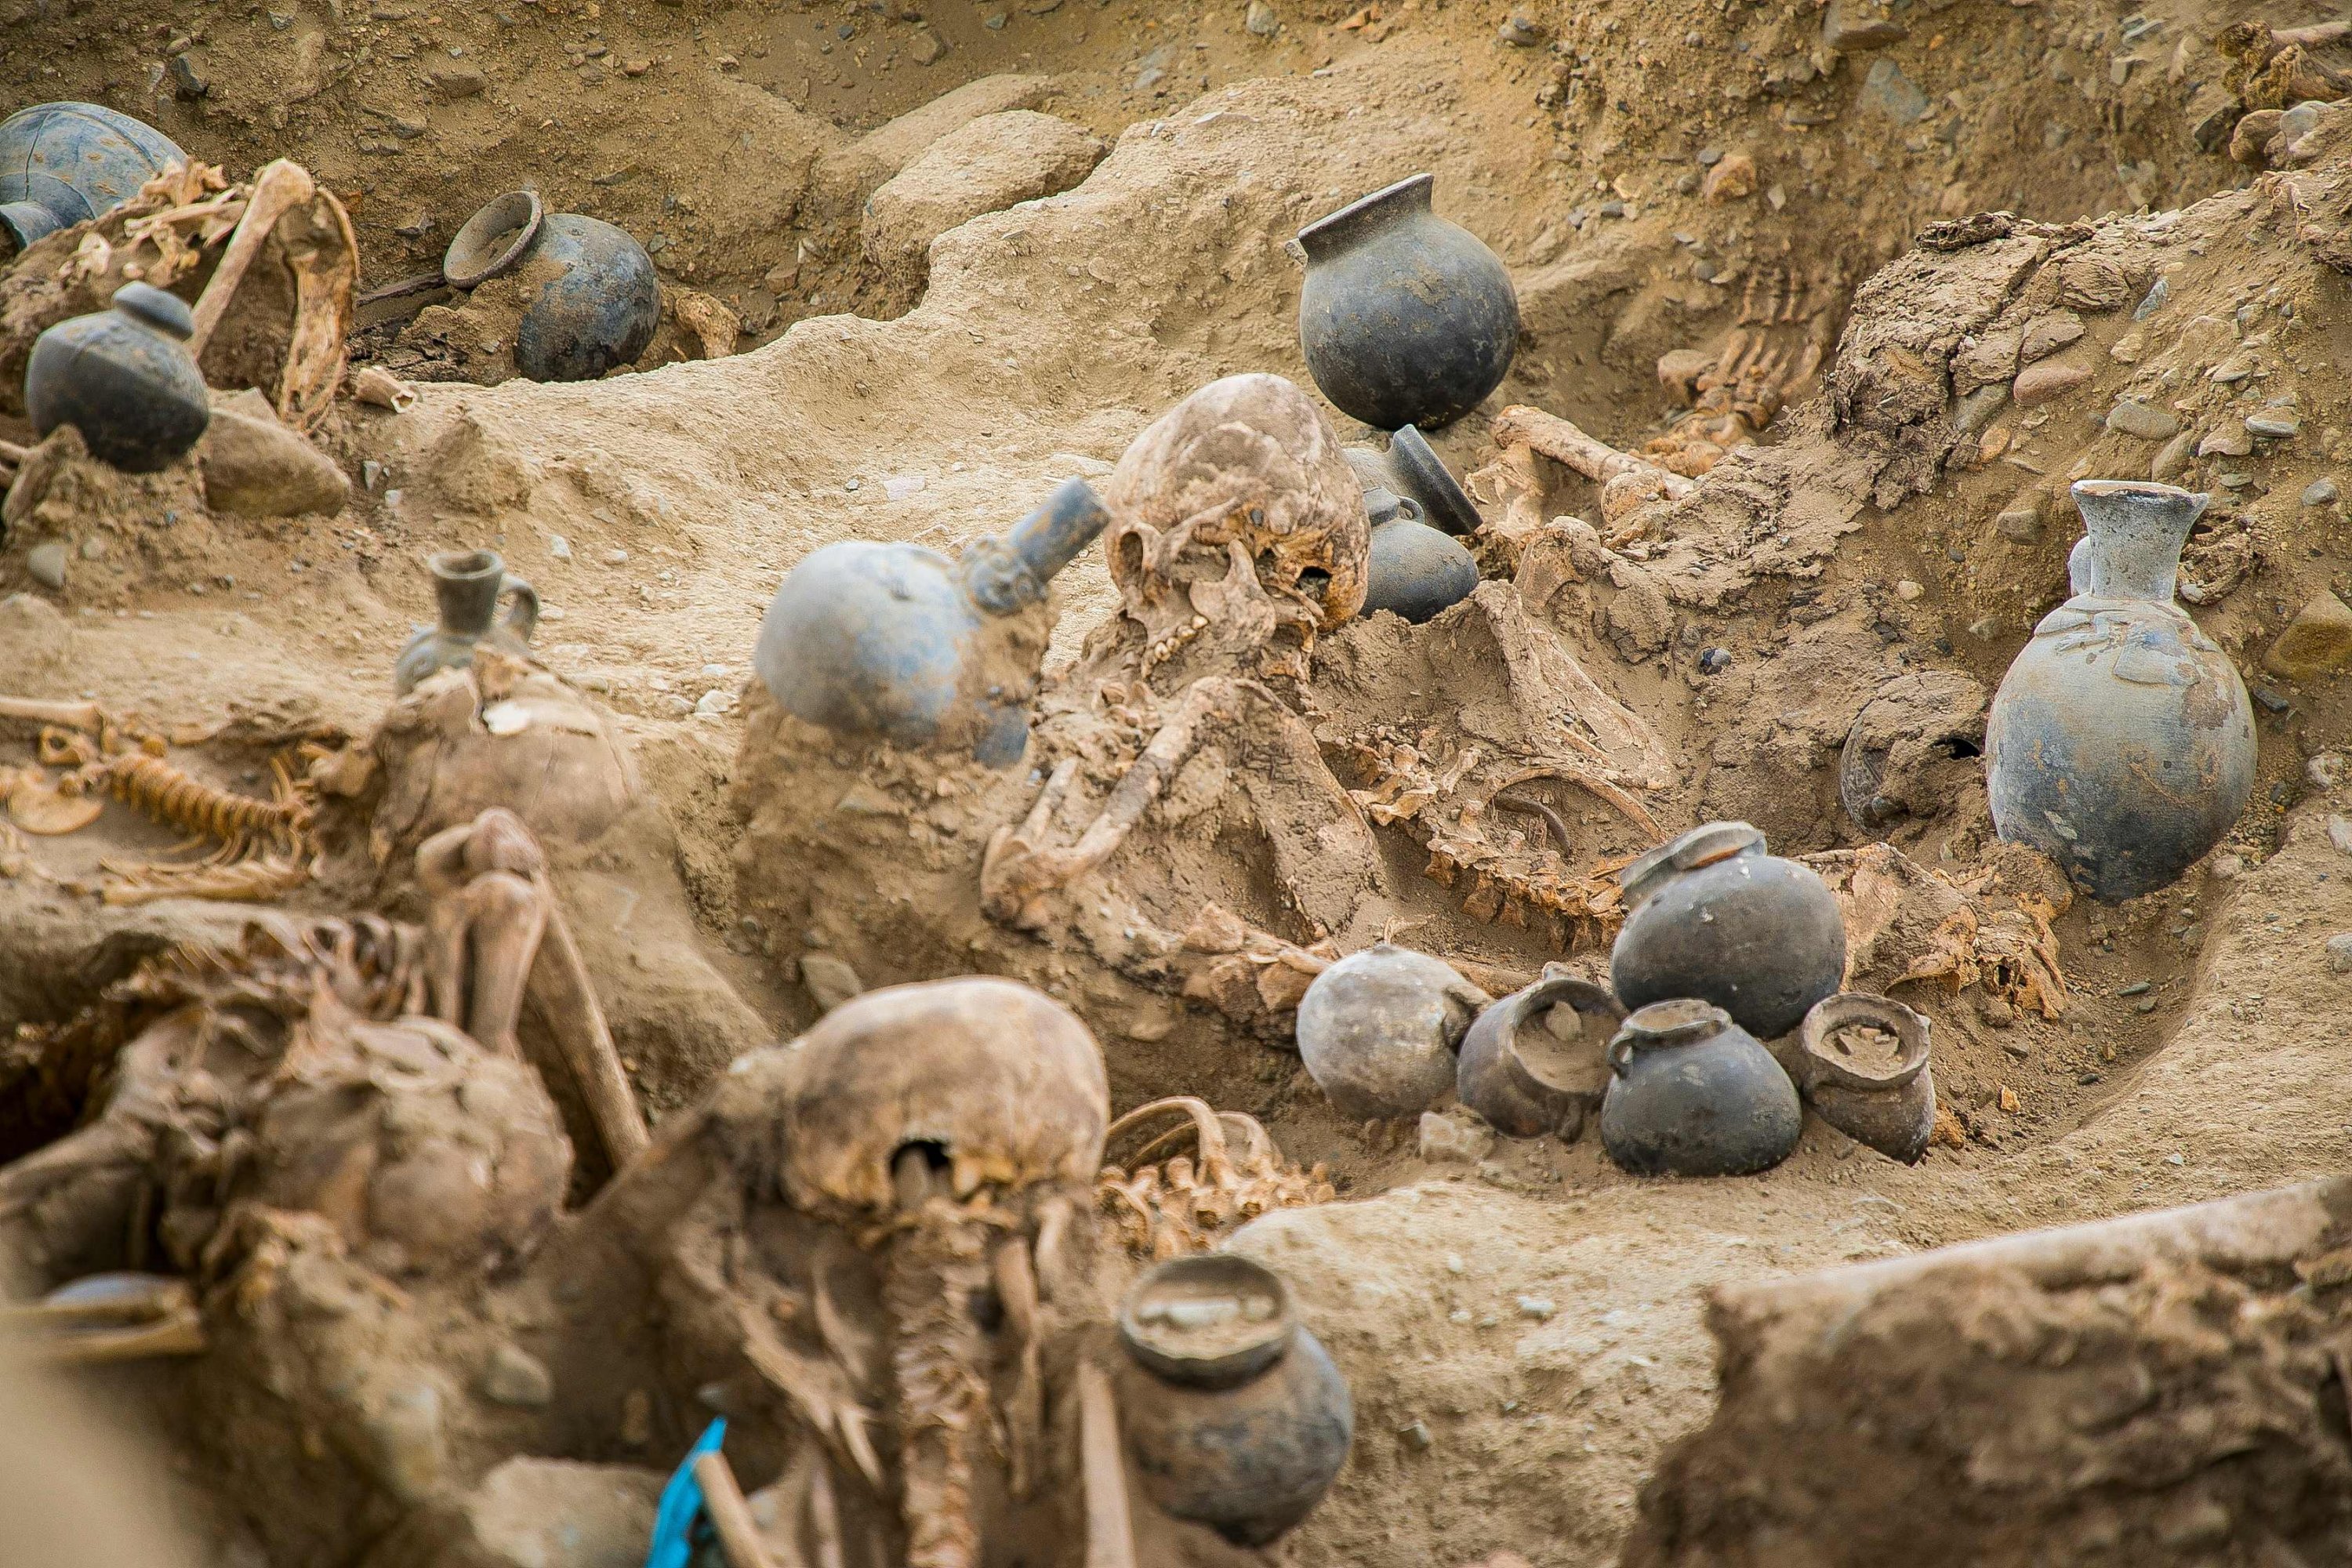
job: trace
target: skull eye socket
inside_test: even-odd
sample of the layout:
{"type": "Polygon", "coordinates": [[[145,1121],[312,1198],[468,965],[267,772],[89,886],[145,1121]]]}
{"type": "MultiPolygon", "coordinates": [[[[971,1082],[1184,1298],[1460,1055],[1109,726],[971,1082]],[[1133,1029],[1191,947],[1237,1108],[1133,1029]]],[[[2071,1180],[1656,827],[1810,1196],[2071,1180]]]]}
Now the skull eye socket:
{"type": "Polygon", "coordinates": [[[1144,542],[1139,533],[1129,531],[1118,535],[1111,547],[1115,556],[1111,564],[1118,576],[1130,580],[1139,578],[1143,572],[1145,554],[1144,542]]]}
{"type": "Polygon", "coordinates": [[[1298,586],[1301,592],[1318,602],[1326,600],[1331,583],[1331,574],[1324,568],[1311,567],[1303,571],[1298,576],[1298,586]]]}

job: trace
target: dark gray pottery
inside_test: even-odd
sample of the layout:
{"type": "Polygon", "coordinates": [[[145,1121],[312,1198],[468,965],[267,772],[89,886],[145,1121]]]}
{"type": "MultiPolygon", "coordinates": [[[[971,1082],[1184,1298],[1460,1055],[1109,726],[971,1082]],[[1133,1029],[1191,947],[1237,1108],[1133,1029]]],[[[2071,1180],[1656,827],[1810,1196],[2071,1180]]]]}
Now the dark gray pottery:
{"type": "Polygon", "coordinates": [[[1524,1139],[1551,1134],[1573,1142],[1590,1112],[1599,1106],[1612,1076],[1607,1064],[1607,1045],[1625,1016],[1613,996],[1604,988],[1548,964],[1543,979],[1486,1007],[1465,1037],[1459,1056],[1457,1088],[1461,1101],[1505,1135],[1524,1139]],[[1564,1016],[1578,1020],[1574,1037],[1565,1038],[1549,1022],[1564,1016]]]}
{"type": "Polygon", "coordinates": [[[1345,1464],[1352,1439],[1353,1412],[1349,1387],[1318,1339],[1295,1319],[1286,1288],[1274,1272],[1233,1254],[1209,1254],[1165,1261],[1143,1275],[1120,1305],[1117,1329],[1129,1358],[1118,1377],[1122,1427],[1128,1451],[1151,1500],[1173,1517],[1206,1525],[1237,1544],[1256,1548],[1275,1541],[1308,1516],[1345,1464]]]}
{"type": "Polygon", "coordinates": [[[1793,1152],[1802,1128],[1798,1090],[1769,1051],[1721,1009],[1692,998],[1653,1004],[1630,1015],[1607,1049],[1612,1076],[1601,1107],[1601,1128],[1604,1148],[1612,1161],[1630,1173],[1645,1175],[1721,1176],[1750,1173],[1774,1166],[1793,1152]]]}
{"type": "Polygon", "coordinates": [[[502,652],[525,652],[537,623],[541,602],[530,583],[505,571],[501,558],[492,551],[441,552],[427,558],[434,577],[439,618],[437,626],[416,627],[395,662],[395,690],[404,694],[438,670],[471,665],[477,647],[486,644],[502,652]],[[499,600],[510,595],[515,600],[503,624],[496,620],[499,600]]]}
{"type": "Polygon", "coordinates": [[[1366,445],[1343,447],[1343,455],[1367,491],[1383,489],[1418,508],[1418,520],[1448,534],[1465,536],[1474,533],[1483,523],[1474,503],[1420,431],[1410,424],[1392,431],[1385,452],[1366,445]]]}
{"type": "MultiPolygon", "coordinates": [[[[514,361],[519,374],[536,382],[571,382],[593,379],[635,362],[650,343],[660,321],[660,291],[649,255],[633,237],[614,226],[576,214],[544,215],[521,256],[506,266],[520,268],[528,300],[515,336],[514,361]]],[[[499,251],[480,258],[469,251],[460,263],[496,262],[499,251]]]]}
{"type": "Polygon", "coordinates": [[[545,216],[541,197],[534,190],[504,193],[478,209],[456,233],[445,255],[442,276],[450,288],[468,290],[488,280],[507,274],[520,265],[537,240],[545,216]]]}
{"type": "Polygon", "coordinates": [[[1450,966],[1428,954],[1384,942],[1340,959],[1314,978],[1297,1011],[1296,1038],[1305,1067],[1341,1114],[1359,1121],[1414,1115],[1428,1109],[1455,1084],[1455,1051],[1486,996],[1450,966]]]}
{"type": "Polygon", "coordinates": [[[1316,383],[1335,407],[1384,431],[1409,425],[1435,429],[1470,411],[1502,382],[1512,360],[1520,322],[1515,291],[1503,264],[1481,240],[1430,210],[1433,176],[1423,173],[1367,196],[1302,229],[1297,238],[1307,263],[1298,317],[1301,348],[1316,383]]]}
{"type": "Polygon", "coordinates": [[[93,457],[128,472],[152,472],[164,468],[192,448],[210,424],[207,387],[186,344],[194,332],[193,314],[180,299],[144,283],[131,282],[116,290],[110,310],[61,321],[40,333],[28,359],[25,388],[26,413],[37,436],[46,437],[60,425],[74,425],[93,457]]]}
{"type": "Polygon", "coordinates": [[[100,216],[136,194],[144,183],[174,163],[186,163],[186,154],[170,139],[146,124],[100,105],[70,100],[28,106],[0,121],[0,256],[20,249],[48,233],[100,216]]]}
{"type": "Polygon", "coordinates": [[[1916,1163],[1923,1155],[1935,1128],[1936,1103],[1929,1054],[1929,1019],[1898,1002],[1877,994],[1848,992],[1827,997],[1809,1011],[1783,1060],[1805,1100],[1822,1120],[1852,1138],[1900,1163],[1916,1163]],[[1896,1056],[1892,1064],[1863,1061],[1839,1049],[1834,1042],[1840,1031],[1853,1026],[1872,1026],[1895,1037],[1896,1056]]]}
{"type": "Polygon", "coordinates": [[[1847,962],[1843,921],[1834,893],[1807,867],[1767,854],[1763,834],[1748,823],[1717,822],[1693,830],[1632,862],[1620,876],[1629,913],[1612,951],[1612,987],[1627,1008],[1690,996],[1716,1005],[1759,1038],[1775,1038],[1796,1027],[1812,1005],[1839,989],[1847,962]]]}
{"type": "Polygon", "coordinates": [[[1107,527],[1109,516],[1091,487],[1074,478],[1003,536],[975,540],[955,559],[913,543],[852,541],[826,545],[802,560],[787,575],[763,617],[753,654],[754,670],[781,707],[810,723],[909,748],[967,751],[986,766],[1009,766],[1025,752],[1033,683],[977,685],[989,663],[982,643],[1003,634],[1005,618],[1046,598],[1052,578],[1107,527]]]}
{"type": "Polygon", "coordinates": [[[2089,532],[2070,559],[2075,595],[2043,618],[2009,668],[1994,699],[1987,723],[1988,785],[1993,819],[2002,839],[2028,844],[2063,867],[2075,885],[2095,899],[2114,903],[2175,882],[2230,831],[2251,796],[2257,757],[2250,701],[2231,659],[2173,603],[2179,553],[2209,498],[2162,484],[2085,479],[2071,489],[2089,532]]]}
{"type": "Polygon", "coordinates": [[[1412,506],[1381,491],[1367,492],[1368,510],[1382,498],[1391,503],[1388,516],[1374,522],[1370,532],[1366,596],[1360,614],[1387,610],[1413,624],[1422,624],[1470,595],[1481,581],[1475,561],[1459,541],[1423,523],[1402,508],[1412,506]]]}

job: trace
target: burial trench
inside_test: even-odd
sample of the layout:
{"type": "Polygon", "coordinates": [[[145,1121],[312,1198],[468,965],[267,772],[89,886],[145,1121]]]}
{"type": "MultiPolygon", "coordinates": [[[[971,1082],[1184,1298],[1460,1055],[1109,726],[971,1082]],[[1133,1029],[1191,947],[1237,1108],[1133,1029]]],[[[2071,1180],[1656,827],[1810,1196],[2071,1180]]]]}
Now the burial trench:
{"type": "MultiPolygon", "coordinates": [[[[1796,86],[1797,102],[1836,101],[1843,119],[1808,127],[1760,92],[1694,140],[1669,95],[1604,100],[1592,122],[1519,124],[1561,57],[1492,41],[1495,17],[1435,7],[1380,37],[1298,17],[1276,58],[1314,73],[1265,79],[1244,17],[1210,17],[1208,95],[1162,98],[1124,55],[1151,16],[1071,7],[993,28],[960,12],[934,22],[954,69],[978,69],[997,37],[1029,37],[1050,88],[1034,101],[1117,144],[1084,181],[1040,204],[975,216],[936,241],[919,303],[866,261],[824,182],[865,141],[817,123],[744,39],[831,14],[693,13],[710,96],[751,127],[760,179],[659,133],[642,151],[675,160],[688,199],[673,209],[562,145],[579,121],[501,141],[462,99],[393,160],[364,153],[366,253],[417,260],[434,247],[395,237],[401,203],[452,208],[431,164],[541,165],[587,210],[680,226],[678,280],[742,302],[814,234],[801,320],[750,352],[586,386],[427,384],[412,414],[352,414],[340,440],[398,480],[356,504],[370,538],[331,574],[291,569],[327,552],[324,530],[225,543],[224,574],[96,564],[73,578],[73,659],[47,681],[151,707],[200,710],[256,689],[357,721],[375,700],[359,686],[424,600],[405,560],[429,545],[493,543],[560,595],[550,660],[617,709],[679,831],[685,879],[711,960],[783,1029],[813,1015],[788,963],[735,923],[732,721],[677,716],[686,691],[740,682],[751,628],[778,574],[808,547],[839,537],[955,537],[1004,521],[1054,479],[1106,465],[1156,411],[1216,374],[1297,367],[1281,238],[1339,197],[1419,166],[1438,170],[1444,203],[1514,262],[1531,331],[1504,400],[1537,402],[1628,446],[1668,414],[1651,363],[1723,319],[1743,291],[1695,275],[1733,247],[1850,265],[1849,289],[1937,204],[1874,177],[1895,149],[1869,119],[1870,52],[1796,86]],[[1683,175],[1730,129],[1786,144],[1778,179],[1724,205],[1648,182],[1600,180],[1612,156],[1683,175]],[[269,588],[272,614],[204,603],[186,585],[222,574],[269,588]],[[688,218],[720,192],[813,224],[688,218]],[[218,651],[192,669],[151,656],[178,640],[218,651]],[[1493,61],[1494,77],[1451,78],[1459,60],[1493,61]]],[[[1508,1152],[1496,1171],[1457,1181],[1335,1121],[1283,1061],[1256,1047],[1213,1088],[1349,1176],[1360,1202],[1274,1217],[1242,1243],[1291,1273],[1357,1382],[1363,1431],[1355,1465],[1301,1542],[1310,1560],[1469,1559],[1507,1546],[1539,1563],[1608,1561],[1654,1454],[1707,1410],[1712,1373],[1697,1294],[1706,1284],[2283,1180],[2311,1171],[2326,1097],[2284,1094],[2303,1121],[2266,1128],[2242,1108],[2298,1080],[2291,1051],[2239,1063],[2218,978],[2262,965],[2258,928],[2327,917],[2313,800],[2286,802],[2284,854],[2200,895],[2198,945],[2168,933],[2173,910],[2073,911],[2058,924],[2062,951],[2091,970],[2064,1032],[1960,1017],[1952,1029],[1997,1063],[2022,1027],[2047,1078],[2014,1130],[1902,1173],[1812,1135],[1790,1166],[1751,1184],[1655,1188],[1614,1178],[1591,1147],[1508,1152]],[[2099,994],[2154,975],[2164,1012],[2099,994]],[[2194,1130],[2213,1161],[2154,1152],[2194,1130]]],[[[1681,638],[1629,664],[1595,628],[1578,656],[1699,750],[1744,752],[1703,798],[1749,806],[1785,854],[1857,843],[1822,775],[1893,624],[1883,598],[1807,623],[1808,568],[1831,558],[1831,597],[1869,582],[1932,584],[1906,634],[1990,683],[2024,626],[2016,607],[2050,590],[2063,521],[2026,561],[1991,554],[1996,472],[1863,521],[1788,576],[1762,573],[1738,628],[1785,673],[1725,698],[1690,675],[1681,638]],[[2012,618],[1990,639],[1969,629],[1999,607],[2012,618]]],[[[2187,80],[2157,91],[2167,129],[2113,133],[2117,157],[2075,169],[2074,142],[1977,148],[1969,190],[2056,220],[2126,205],[2111,163],[2166,197],[2226,185],[2235,171],[2187,139],[2187,80]]],[[[1958,113],[1970,138],[2011,105],[2054,94],[2068,120],[2154,111],[2082,70],[2059,84],[2042,61],[2120,23],[1948,8],[1887,54],[1927,80],[1944,48],[2019,62],[1958,113]]],[[[291,106],[282,132],[221,65],[219,98],[167,106],[197,152],[310,151],[332,180],[329,126],[369,122],[348,79],[291,106]]],[[[495,19],[464,18],[519,107],[573,93],[547,16],[529,16],[509,62],[495,19]]],[[[1720,15],[1691,16],[1707,47],[1675,55],[1674,17],[1641,10],[1623,17],[1705,87],[1719,87],[1720,15]]],[[[1547,22],[1603,64],[1641,80],[1637,36],[1603,16],[1547,22]]],[[[1079,574],[1062,620],[1062,652],[1109,601],[1099,571],[1079,574]]],[[[2341,283],[2285,258],[2277,276],[2326,311],[2341,283]]],[[[2242,289],[2203,257],[2189,269],[2229,320],[2242,289]]],[[[632,22],[689,58],[688,19],[643,11],[632,22]]],[[[205,58],[234,60],[238,18],[208,12],[205,58]]],[[[2270,751],[2331,732],[2326,698],[2270,751]]],[[[1440,443],[1459,469],[1479,455],[1476,419],[1440,443]]],[[[1807,54],[1784,21],[1758,74],[1807,54]]],[[[1783,442],[1831,440],[1801,407],[1784,416],[1783,442]]],[[[2264,1041],[2315,1026],[2265,1002],[2264,1041]]],[[[2273,756],[2263,776],[2301,796],[2299,757],[2273,756]]],[[[874,110],[918,106],[907,65],[874,110]]],[[[631,138],[624,113],[589,138],[594,154],[631,138]]],[[[1591,510],[1590,489],[1563,479],[1553,510],[1591,510]]],[[[2126,72],[2127,89],[2165,77],[2161,57],[2126,72]]],[[[2329,983],[2298,957],[2282,980],[2329,983]]]]}

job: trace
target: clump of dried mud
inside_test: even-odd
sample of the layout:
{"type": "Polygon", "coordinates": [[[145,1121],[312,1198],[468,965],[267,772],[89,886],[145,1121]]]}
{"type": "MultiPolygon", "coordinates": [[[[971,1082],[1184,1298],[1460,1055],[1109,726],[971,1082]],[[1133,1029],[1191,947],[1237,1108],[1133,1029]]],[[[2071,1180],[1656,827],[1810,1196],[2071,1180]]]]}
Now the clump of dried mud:
{"type": "MultiPolygon", "coordinates": [[[[57,607],[0,616],[8,689],[226,730],[205,763],[234,784],[298,733],[370,731],[401,637],[427,613],[425,550],[496,547],[548,600],[541,652],[607,709],[661,822],[586,857],[577,885],[656,1112],[688,1105],[734,1047],[662,1026],[719,976],[780,1036],[813,1021],[827,987],[998,969],[1064,996],[1106,1042],[1115,1106],[1180,1088],[1263,1116],[1295,1158],[1329,1160],[1349,1202],[1270,1215],[1234,1245],[1283,1270],[1357,1391],[1356,1454],[1297,1548],[1306,1563],[1461,1563],[1508,1548],[1544,1568],[1613,1561],[1658,1456],[1713,1411],[1717,1363],[1700,1316],[1708,1288],[2322,1175],[2347,1110],[2328,935],[2349,928],[2341,690],[2264,668],[2278,633],[2344,576],[2346,163],[2256,175],[2226,158],[2232,68],[2202,15],[1915,1],[1856,33],[1852,8],[1665,4],[1524,14],[1433,3],[1202,9],[1073,4],[941,10],[636,5],[171,7],[137,16],[17,0],[0,52],[11,102],[87,96],[137,112],[232,172],[295,155],[351,205],[371,288],[427,270],[473,206],[520,184],[653,241],[673,318],[639,373],[572,387],[503,381],[512,305],[494,286],[366,326],[358,352],[428,385],[404,414],[344,403],[324,437],[354,481],[341,514],[261,522],[211,512],[184,479],[72,481],[0,547],[0,586],[57,607]],[[1475,1164],[1427,1164],[1407,1132],[1343,1125],[1286,1054],[1076,941],[1045,944],[983,916],[975,881],[988,828],[1025,809],[1033,781],[902,759],[878,765],[783,719],[747,680],[751,636],[780,574],[810,548],[850,536],[949,543],[1005,525],[1066,476],[1100,477],[1163,407],[1217,375],[1267,369],[1304,382],[1285,237],[1342,201],[1418,169],[1514,269],[1527,330],[1503,392],[1439,441],[1458,473],[1486,462],[1494,410],[1529,401],[1633,449],[1681,413],[1659,366],[1768,355],[1802,384],[1763,438],[1628,529],[1553,534],[1485,588],[1656,732],[1673,770],[1649,800],[1662,827],[1740,816],[1821,865],[1885,936],[1855,975],[1890,980],[1963,899],[1985,925],[2045,905],[2066,995],[2053,1012],[1990,963],[1900,993],[1930,1012],[1948,1133],[1916,1170],[1892,1166],[1816,1124],[1787,1165],[1737,1183],[1637,1184],[1582,1143],[1504,1143],[1475,1164]],[[2176,889],[2114,910],[2074,903],[1996,849],[1974,762],[1984,694],[2065,582],[2070,478],[2155,474],[2218,495],[2184,565],[2199,624],[2241,660],[2262,707],[2262,785],[2231,843],[2176,889]],[[1049,177],[988,176],[987,119],[1051,115],[1049,177]],[[723,303],[744,331],[713,344],[676,315],[688,289],[723,303]],[[38,587],[26,557],[47,539],[69,546],[65,588],[38,587]],[[1864,830],[1840,795],[1858,768],[1889,814],[1864,830]],[[891,212],[944,222],[917,266],[891,212]],[[1881,837],[1966,893],[1869,858],[1881,837]]],[[[1339,772],[1375,722],[1436,724],[1507,749],[1535,710],[1468,611],[1441,626],[1361,622],[1318,647],[1314,732],[1339,772]]],[[[1256,870],[1264,815],[1230,758],[1185,775],[1111,869],[1169,920],[1210,899],[1300,944],[1321,938],[1256,870]]],[[[1502,984],[1557,956],[1598,973],[1593,931],[1483,916],[1426,875],[1428,844],[1384,826],[1360,909],[1325,926],[1349,948],[1394,931],[1502,984]]],[[[19,879],[16,980],[0,973],[0,1024],[50,1023],[205,915],[183,909],[110,917],[19,879]]],[[[1097,558],[1066,576],[1053,672],[1118,601],[1097,558]]],[[[1619,812],[1564,792],[1578,860],[1607,860],[1648,842],[1619,812]]],[[[161,1373],[142,1392],[184,1433],[220,1391],[161,1373]]],[[[1551,468],[1540,512],[1605,522],[1591,486],[1551,468]]],[[[644,1468],[669,1458],[601,1429],[563,1450],[644,1468]]],[[[199,1489],[268,1509],[275,1481],[204,1471],[199,1489]]],[[[303,1452],[247,1389],[257,1456],[303,1452]]],[[[322,896],[372,896],[356,862],[322,896]]],[[[624,1427],[617,1380],[587,1407],[624,1427]]]]}

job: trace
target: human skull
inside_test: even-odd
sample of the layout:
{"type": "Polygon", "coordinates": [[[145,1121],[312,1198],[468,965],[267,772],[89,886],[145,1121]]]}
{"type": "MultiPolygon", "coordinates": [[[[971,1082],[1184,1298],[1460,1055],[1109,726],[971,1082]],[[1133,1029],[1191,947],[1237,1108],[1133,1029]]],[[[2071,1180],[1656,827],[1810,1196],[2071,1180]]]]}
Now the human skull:
{"type": "Polygon", "coordinates": [[[741,1081],[754,1103],[775,1108],[746,1121],[773,1126],[781,1188],[797,1210],[843,1221],[871,1220],[895,1205],[894,1164],[912,1146],[942,1159],[952,1193],[964,1200],[986,1184],[1014,1191],[1053,1181],[1089,1186],[1099,1171],[1109,1109],[1101,1050],[1085,1025],[1066,1007],[1024,984],[988,977],[966,977],[886,988],[855,997],[780,1050],[747,1058],[721,1095],[722,1121],[741,1081]],[[779,1071],[760,1058],[781,1058],[779,1071]]]}
{"type": "Polygon", "coordinates": [[[1105,536],[1109,574],[1121,595],[1126,616],[1145,636],[1145,674],[1183,651],[1194,674],[1232,669],[1268,652],[1303,677],[1296,659],[1318,632],[1338,626],[1360,610],[1368,586],[1369,529],[1360,484],[1327,417],[1297,386],[1278,375],[1251,374],[1217,380],[1192,394],[1139,435],[1123,454],[1104,491],[1114,520],[1105,536]]]}

